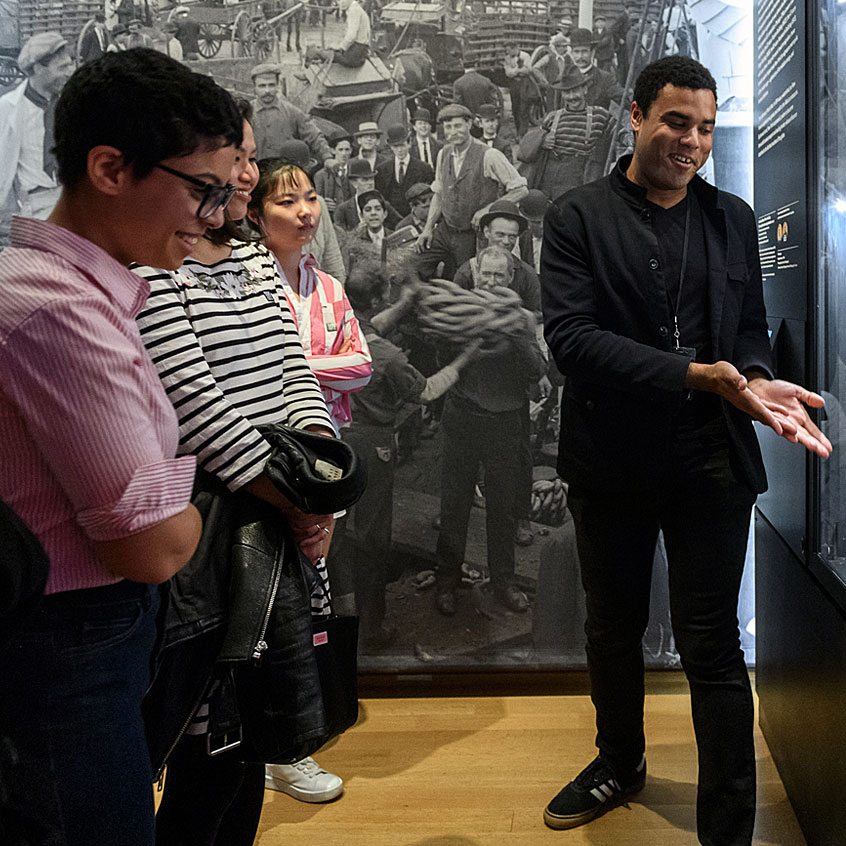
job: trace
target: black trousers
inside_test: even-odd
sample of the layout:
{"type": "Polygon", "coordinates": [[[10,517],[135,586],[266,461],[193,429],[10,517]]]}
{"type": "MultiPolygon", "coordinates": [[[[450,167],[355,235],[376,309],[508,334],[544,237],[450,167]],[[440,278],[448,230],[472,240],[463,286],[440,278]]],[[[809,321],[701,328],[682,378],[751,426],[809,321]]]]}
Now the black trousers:
{"type": "Polygon", "coordinates": [[[484,468],[487,558],[492,586],[503,587],[513,581],[515,569],[514,535],[515,531],[515,504],[521,477],[520,457],[521,439],[524,435],[520,410],[489,414],[474,413],[467,404],[448,396],[442,420],[443,444],[441,502],[440,512],[441,529],[437,546],[437,578],[441,589],[455,589],[461,580],[461,565],[464,559],[470,514],[479,466],[484,468]]]}
{"type": "Polygon", "coordinates": [[[333,553],[330,557],[331,567],[351,568],[356,598],[356,609],[360,619],[360,630],[362,639],[375,634],[383,623],[386,612],[385,591],[391,568],[392,527],[394,480],[397,459],[393,427],[358,426],[355,422],[348,428],[342,429],[342,437],[367,465],[368,482],[365,492],[347,516],[338,521],[333,541],[333,553]],[[354,539],[351,535],[348,522],[351,518],[354,528],[354,539]]]}
{"type": "Polygon", "coordinates": [[[597,723],[597,745],[601,753],[621,768],[635,767],[644,752],[643,708],[644,695],[642,639],[649,619],[651,569],[659,529],[663,529],[668,560],[670,607],[676,645],[690,686],[693,720],[698,750],[699,778],[696,809],[699,840],[705,846],[749,846],[752,837],[756,792],[752,694],[739,638],[737,605],[755,494],[735,476],[726,426],[721,417],[705,426],[678,434],[664,466],[634,494],[614,494],[570,488],[568,502],[574,518],[586,601],[587,654],[597,723]]]}

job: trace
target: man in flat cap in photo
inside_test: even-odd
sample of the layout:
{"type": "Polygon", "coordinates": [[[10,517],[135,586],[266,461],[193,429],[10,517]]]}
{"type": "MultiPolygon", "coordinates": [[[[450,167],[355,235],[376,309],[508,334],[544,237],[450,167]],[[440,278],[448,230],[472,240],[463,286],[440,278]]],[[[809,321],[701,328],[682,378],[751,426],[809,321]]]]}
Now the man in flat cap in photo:
{"type": "Polygon", "coordinates": [[[623,89],[613,72],[601,69],[597,64],[595,48],[592,34],[589,30],[582,28],[572,30],[570,52],[574,63],[582,73],[587,86],[586,100],[588,105],[600,106],[606,109],[618,108],[623,95],[623,89]]]}
{"type": "Polygon", "coordinates": [[[473,114],[465,106],[455,103],[442,108],[438,115],[447,143],[438,155],[434,181],[432,185],[433,197],[427,222],[417,243],[421,253],[418,270],[426,279],[432,276],[440,262],[444,262],[443,275],[451,279],[457,268],[476,253],[476,233],[482,217],[490,210],[490,204],[499,199],[518,202],[527,192],[526,181],[500,151],[491,148],[470,135],[473,114]]]}
{"type": "Polygon", "coordinates": [[[55,105],[62,88],[74,70],[69,44],[58,32],[45,32],[33,36],[22,46],[17,63],[27,80],[0,97],[0,208],[7,210],[0,224],[0,246],[7,244],[11,215],[17,214],[45,220],[56,205],[60,192],[56,176],[57,165],[53,152],[53,129],[55,105]]]}
{"type": "Polygon", "coordinates": [[[419,159],[430,165],[434,169],[438,153],[443,146],[432,133],[432,117],[430,111],[425,108],[419,108],[411,115],[411,124],[413,131],[410,146],[411,158],[419,159]]]}
{"type": "Polygon", "coordinates": [[[387,141],[391,151],[391,157],[379,163],[376,169],[375,185],[387,201],[402,215],[410,214],[410,206],[406,198],[406,191],[415,183],[423,183],[430,184],[434,178],[434,169],[422,161],[411,158],[407,126],[400,124],[389,126],[387,133],[387,141]]]}
{"type": "Polygon", "coordinates": [[[420,235],[427,220],[429,207],[433,196],[430,184],[424,183],[415,183],[406,191],[405,198],[410,208],[410,213],[400,220],[395,229],[398,231],[409,226],[414,232],[415,239],[420,235]]]}
{"type": "Polygon", "coordinates": [[[253,127],[257,148],[256,159],[279,158],[279,145],[293,138],[304,141],[308,145],[313,157],[326,166],[335,167],[332,152],[323,134],[310,116],[290,102],[282,95],[279,84],[281,69],[277,64],[263,63],[253,67],[250,73],[257,98],[253,101],[253,127]]]}

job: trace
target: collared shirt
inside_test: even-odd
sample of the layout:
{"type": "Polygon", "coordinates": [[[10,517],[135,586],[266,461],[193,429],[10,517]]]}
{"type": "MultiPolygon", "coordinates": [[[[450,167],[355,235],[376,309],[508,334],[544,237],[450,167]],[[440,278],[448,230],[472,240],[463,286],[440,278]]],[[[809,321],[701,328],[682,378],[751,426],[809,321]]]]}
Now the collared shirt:
{"type": "MultiPolygon", "coordinates": [[[[528,185],[527,181],[507,159],[501,151],[488,147],[484,153],[483,166],[483,175],[487,178],[492,179],[502,185],[505,192],[528,185]]],[[[441,193],[445,156],[452,155],[455,173],[459,174],[470,147],[470,144],[462,151],[458,151],[454,145],[446,144],[438,154],[435,175],[435,179],[431,186],[433,193],[441,193]]]]}
{"type": "Polygon", "coordinates": [[[403,159],[395,159],[395,165],[394,167],[396,183],[401,184],[407,172],[411,159],[410,154],[403,159]]]}
{"type": "Polygon", "coordinates": [[[353,0],[346,11],[347,19],[347,25],[344,37],[340,45],[340,49],[345,50],[352,46],[353,43],[359,43],[369,45],[371,38],[371,27],[369,17],[357,0],[353,0]]]}
{"type": "Polygon", "coordinates": [[[134,322],[150,291],[146,283],[88,240],[48,222],[15,217],[12,224],[11,246],[0,255],[0,428],[0,495],[39,538],[51,561],[47,593],[105,585],[121,580],[103,566],[92,542],[119,539],[151,527],[183,511],[189,504],[196,462],[193,457],[174,458],[178,443],[177,419],[134,322]]]}
{"type": "Polygon", "coordinates": [[[0,98],[0,205],[5,200],[14,187],[21,209],[27,213],[27,199],[30,192],[46,189],[57,190],[57,181],[44,170],[44,110],[26,95],[27,83],[23,83],[0,98]]]}
{"type": "Polygon", "coordinates": [[[415,134],[414,139],[414,143],[416,145],[420,159],[434,168],[435,163],[432,154],[432,143],[430,138],[421,138],[415,134]]]}
{"type": "Polygon", "coordinates": [[[350,421],[350,393],[361,390],[371,379],[371,358],[368,346],[342,285],[337,279],[319,270],[312,255],[304,255],[299,264],[299,290],[295,291],[278,262],[277,267],[289,309],[296,324],[306,358],[320,385],[336,430],[350,421]],[[344,353],[336,352],[345,342],[349,342],[349,350],[344,353]]]}

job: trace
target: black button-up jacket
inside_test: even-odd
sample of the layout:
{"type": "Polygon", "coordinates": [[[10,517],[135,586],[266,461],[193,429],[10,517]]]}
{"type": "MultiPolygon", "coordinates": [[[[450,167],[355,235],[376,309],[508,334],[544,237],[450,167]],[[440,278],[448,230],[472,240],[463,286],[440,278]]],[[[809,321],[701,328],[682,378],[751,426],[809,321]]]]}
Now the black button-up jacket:
{"type": "MultiPolygon", "coordinates": [[[[665,280],[646,202],[646,191],[625,178],[630,157],[623,157],[610,175],[559,197],[546,214],[541,265],[541,295],[546,339],[559,370],[567,377],[562,402],[559,473],[572,484],[600,491],[637,491],[658,478],[674,434],[676,416],[686,393],[684,385],[689,360],[670,351],[672,338],[665,280]]],[[[704,262],[707,267],[710,336],[714,359],[732,362],[741,372],[754,367],[772,375],[772,363],[763,298],[754,212],[738,197],[718,190],[697,176],[690,183],[703,211],[706,254],[689,256],[689,262],[704,262]]],[[[757,492],[766,490],[766,476],[751,418],[721,400],[741,479],[757,492]]]]}

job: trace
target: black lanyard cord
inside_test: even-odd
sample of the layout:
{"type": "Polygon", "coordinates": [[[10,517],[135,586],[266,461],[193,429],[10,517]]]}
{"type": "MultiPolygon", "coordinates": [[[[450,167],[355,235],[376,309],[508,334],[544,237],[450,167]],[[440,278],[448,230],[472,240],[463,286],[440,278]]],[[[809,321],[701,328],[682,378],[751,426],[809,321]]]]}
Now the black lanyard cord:
{"type": "Polygon", "coordinates": [[[680,349],[680,332],[678,322],[678,316],[680,308],[683,284],[685,276],[688,255],[690,212],[691,201],[688,195],[686,210],[682,258],[679,279],[679,283],[676,301],[673,311],[675,349],[680,349]]]}

